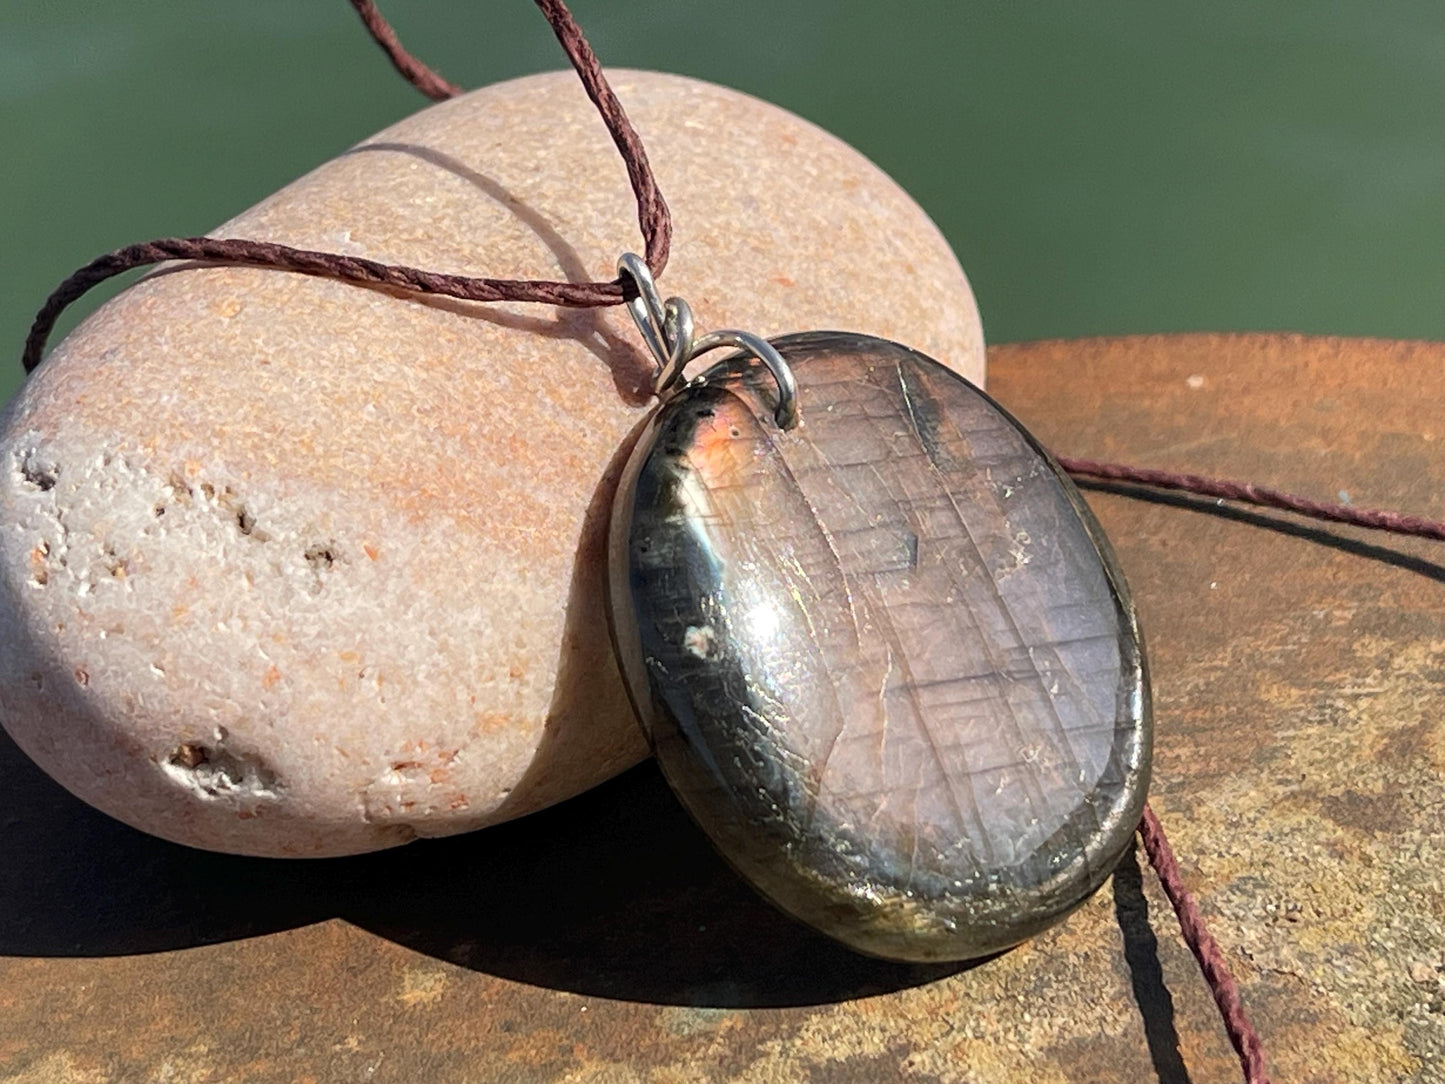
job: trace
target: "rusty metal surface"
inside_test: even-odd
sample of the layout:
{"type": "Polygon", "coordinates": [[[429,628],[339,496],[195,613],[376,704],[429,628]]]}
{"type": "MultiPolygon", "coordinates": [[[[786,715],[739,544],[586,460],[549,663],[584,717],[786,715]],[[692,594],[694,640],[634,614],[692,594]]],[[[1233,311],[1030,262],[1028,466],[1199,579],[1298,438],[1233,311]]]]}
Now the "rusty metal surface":
{"type": "MultiPolygon", "coordinates": [[[[209,855],[146,838],[80,806],[4,741],[0,761],[0,1082],[820,1081],[1233,1082],[1239,1070],[1153,876],[1126,863],[1110,885],[1064,925],[1021,948],[967,970],[889,965],[849,955],[759,904],[713,856],[649,766],[569,803],[507,826],[361,858],[297,863],[209,855]]],[[[1172,496],[1141,502],[1095,488],[1088,493],[1129,574],[1151,651],[1158,724],[1154,801],[1205,911],[1235,967],[1279,1081],[1445,1080],[1445,550],[1172,496]]],[[[993,349],[989,389],[1053,448],[1075,454],[1252,479],[1309,494],[1445,517],[1445,345],[1272,336],[1181,336],[1043,343],[993,349]]]]}

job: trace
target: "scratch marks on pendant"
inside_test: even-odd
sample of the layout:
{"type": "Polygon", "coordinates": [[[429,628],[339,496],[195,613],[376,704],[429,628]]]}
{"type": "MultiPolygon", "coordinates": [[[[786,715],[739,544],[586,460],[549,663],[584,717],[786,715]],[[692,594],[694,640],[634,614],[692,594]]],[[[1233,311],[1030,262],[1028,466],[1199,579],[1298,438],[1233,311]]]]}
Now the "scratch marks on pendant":
{"type": "Polygon", "coordinates": [[[735,358],[665,406],[655,439],[657,471],[643,493],[676,486],[685,498],[659,510],[648,529],[678,536],[679,548],[632,594],[645,651],[665,656],[672,676],[653,674],[650,698],[658,758],[718,845],[781,906],[818,925],[853,924],[866,951],[898,951],[899,924],[939,920],[932,932],[961,952],[990,951],[1016,941],[1027,924],[1065,910],[1093,888],[1137,820],[1140,771],[1123,761],[1143,711],[1124,695],[1141,677],[1128,611],[1071,492],[1024,432],[984,396],[928,359],[876,339],[822,334],[782,340],[798,370],[803,425],[785,433],[770,425],[771,382],[735,358]],[[689,448],[687,464],[665,452],[673,445],[689,448]],[[746,826],[767,824],[766,838],[746,826]]]}

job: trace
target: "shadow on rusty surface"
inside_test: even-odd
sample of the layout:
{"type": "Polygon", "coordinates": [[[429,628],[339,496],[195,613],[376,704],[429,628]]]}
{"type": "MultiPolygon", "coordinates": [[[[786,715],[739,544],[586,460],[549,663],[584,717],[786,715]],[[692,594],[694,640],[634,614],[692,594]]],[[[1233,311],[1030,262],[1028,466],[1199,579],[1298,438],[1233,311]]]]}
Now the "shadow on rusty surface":
{"type": "MultiPolygon", "coordinates": [[[[307,861],[248,858],[198,851],[144,835],[89,808],[60,789],[0,733],[0,954],[22,956],[99,956],[144,953],[236,940],[338,917],[409,948],[474,970],[538,986],[624,1000],[717,1007],[808,1005],[844,1001],[923,984],[964,969],[957,965],[900,965],[859,956],[787,918],[762,901],[726,867],[680,808],[651,763],[566,803],[482,832],[351,858],[307,861]]],[[[1280,516],[1120,484],[1088,482],[1085,489],[1118,493],[1270,529],[1445,581],[1445,565],[1280,516]]],[[[1151,1039],[1156,1071],[1168,1081],[1174,1047],[1172,1003],[1157,974],[1157,944],[1147,943],[1125,905],[1118,913],[1137,1001],[1151,1039]]],[[[1126,872],[1114,888],[1126,898],[1137,877],[1126,872]]]]}
{"type": "MultiPolygon", "coordinates": [[[[1081,491],[1117,494],[1142,501],[1203,514],[1264,529],[1418,574],[1438,582],[1445,582],[1445,564],[1428,560],[1391,547],[1361,540],[1357,535],[1363,533],[1358,528],[1344,527],[1333,529],[1293,518],[1286,512],[1266,512],[1220,503],[1214,499],[1189,494],[1154,490],[1132,484],[1084,478],[1075,482],[1081,491]]],[[[1387,537],[1372,533],[1372,537],[1387,537]]]]}
{"type": "MultiPolygon", "coordinates": [[[[967,969],[958,965],[899,965],[859,956],[784,917],[737,879],[690,822],[650,763],[580,797],[515,822],[471,834],[353,858],[306,861],[247,858],[197,851],[144,835],[91,809],[61,790],[0,733],[0,954],[20,956],[101,956],[145,953],[236,940],[338,917],[416,951],[474,970],[537,986],[623,1000],[715,1007],[759,1007],[835,1003],[919,985],[967,969]]],[[[1128,908],[1141,901],[1136,865],[1115,878],[1118,914],[1135,994],[1161,1080],[1180,1080],[1171,1000],[1158,968],[1157,944],[1128,908]]],[[[1271,529],[1445,582],[1445,566],[1330,530],[1180,494],[1144,492],[1122,484],[1089,482],[1085,489],[1114,492],[1271,529]]]]}
{"type": "Polygon", "coordinates": [[[1131,847],[1121,859],[1113,874],[1113,888],[1115,917],[1122,935],[1124,955],[1130,978],[1132,992],[1141,1017],[1150,1058],[1159,1084],[1193,1084],[1182,1057],[1173,996],[1167,986],[1158,952],[1158,940],[1150,923],[1148,904],[1144,894],[1143,877],[1135,847],[1131,847]]]}
{"type": "Polygon", "coordinates": [[[0,955],[97,956],[145,953],[236,940],[338,917],[412,949],[474,970],[538,986],[624,1000],[716,1007],[755,1007],[832,1003],[916,986],[962,970],[960,965],[902,965],[862,957],[791,921],[764,902],[729,870],[686,816],[652,765],[641,766],[578,798],[516,822],[454,838],[419,842],[396,850],[343,859],[279,860],[222,855],[182,847],[132,830],[72,798],[35,767],[6,736],[0,739],[0,955]]]}

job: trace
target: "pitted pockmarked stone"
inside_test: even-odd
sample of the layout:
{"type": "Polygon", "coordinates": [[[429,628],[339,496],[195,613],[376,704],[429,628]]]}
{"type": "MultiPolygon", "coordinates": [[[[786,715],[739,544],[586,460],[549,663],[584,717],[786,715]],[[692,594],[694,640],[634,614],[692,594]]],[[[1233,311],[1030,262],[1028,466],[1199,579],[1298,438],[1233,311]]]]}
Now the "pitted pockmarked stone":
{"type": "MultiPolygon", "coordinates": [[[[109,302],[59,344],[0,418],[0,722],[26,752],[69,791],[135,827],[196,847],[272,856],[337,856],[481,828],[575,796],[647,755],[611,655],[604,600],[607,513],[624,443],[649,407],[650,372],[626,313],[420,300],[313,276],[186,263],[147,277],[109,302]]],[[[982,333],[968,284],[942,236],[901,189],[855,151],[796,117],[743,94],[678,76],[614,70],[608,74],[641,133],[680,230],[664,286],[693,299],[707,323],[773,333],[836,324],[912,340],[978,379],[984,371],[982,333]],[[875,298],[907,275],[909,295],[881,308],[875,298]]],[[[637,208],[616,149],[570,70],[487,87],[424,110],[344,153],[227,224],[219,233],[443,272],[583,281],[609,277],[619,248],[636,241],[637,208]]]]}
{"type": "Polygon", "coordinates": [[[1130,840],[1145,799],[1151,741],[1147,680],[1132,606],[1103,536],[1071,483],[1021,426],[976,388],[920,353],[868,336],[812,332],[773,340],[797,377],[802,424],[786,433],[772,423],[777,389],[757,361],[721,363],[664,403],[633,454],[614,514],[612,612],[627,681],[663,769],[689,810],[738,870],[782,909],[866,953],[911,960],[967,959],[1004,949],[1051,925],[1097,890],[1130,840]]]}

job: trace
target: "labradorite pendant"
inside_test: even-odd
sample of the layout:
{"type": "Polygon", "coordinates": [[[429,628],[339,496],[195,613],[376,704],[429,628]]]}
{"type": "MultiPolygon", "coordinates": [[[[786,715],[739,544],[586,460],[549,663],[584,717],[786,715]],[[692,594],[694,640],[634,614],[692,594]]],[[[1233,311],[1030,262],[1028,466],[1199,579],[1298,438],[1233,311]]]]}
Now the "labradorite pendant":
{"type": "Polygon", "coordinates": [[[1100,887],[1129,843],[1145,802],[1151,742],[1147,676],[1133,608],[1102,532],[1069,479],[1025,430],[981,391],[922,354],[880,339],[842,333],[806,333],[771,341],[796,381],[798,425],[778,427],[779,384],[755,357],[735,356],[676,389],[653,415],[632,455],[613,509],[611,602],[615,638],[633,700],[667,779],[692,815],[736,870],[781,909],[862,952],[900,960],[962,960],[1006,949],[1058,921],[1100,887]]]}

